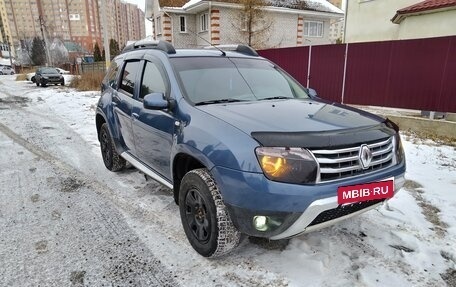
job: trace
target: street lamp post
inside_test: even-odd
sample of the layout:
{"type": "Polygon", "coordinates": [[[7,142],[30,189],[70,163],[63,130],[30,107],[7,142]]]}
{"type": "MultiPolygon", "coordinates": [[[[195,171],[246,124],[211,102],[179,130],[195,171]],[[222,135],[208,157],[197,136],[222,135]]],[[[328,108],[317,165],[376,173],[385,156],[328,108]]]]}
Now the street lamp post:
{"type": "Polygon", "coordinates": [[[107,25],[106,10],[107,6],[106,5],[106,0],[103,0],[103,3],[102,16],[104,40],[105,60],[106,69],[107,71],[110,65],[110,54],[108,36],[107,25]]]}
{"type": "Polygon", "coordinates": [[[52,66],[52,63],[50,55],[48,48],[48,43],[45,31],[44,32],[43,26],[45,26],[44,21],[44,20],[41,14],[39,16],[40,28],[42,36],[44,41],[47,64],[50,66],[52,66]]]}

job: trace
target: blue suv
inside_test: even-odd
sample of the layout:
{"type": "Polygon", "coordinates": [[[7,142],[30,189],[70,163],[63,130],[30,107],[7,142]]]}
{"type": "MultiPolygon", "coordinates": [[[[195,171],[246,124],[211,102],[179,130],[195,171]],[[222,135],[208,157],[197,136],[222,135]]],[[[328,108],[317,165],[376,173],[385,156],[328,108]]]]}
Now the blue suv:
{"type": "Polygon", "coordinates": [[[247,46],[214,47],[210,49],[176,50],[169,42],[141,40],[126,47],[122,53],[114,59],[103,81],[96,116],[96,125],[104,164],[110,171],[121,171],[127,162],[173,191],[174,198],[179,207],[183,228],[192,247],[204,257],[216,257],[226,254],[237,246],[245,235],[277,240],[295,236],[324,227],[376,207],[393,196],[404,184],[405,160],[397,125],[387,119],[350,107],[318,98],[313,90],[305,88],[275,64],[259,56],[256,51],[247,46]]]}

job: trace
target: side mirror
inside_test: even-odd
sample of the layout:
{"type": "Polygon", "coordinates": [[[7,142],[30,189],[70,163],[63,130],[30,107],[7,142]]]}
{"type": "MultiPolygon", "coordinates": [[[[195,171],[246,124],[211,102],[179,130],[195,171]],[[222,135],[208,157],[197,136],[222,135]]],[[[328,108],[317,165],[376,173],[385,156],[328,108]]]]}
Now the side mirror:
{"type": "Polygon", "coordinates": [[[306,91],[309,96],[314,97],[318,97],[318,95],[315,89],[310,88],[306,88],[306,91]]]}
{"type": "Polygon", "coordinates": [[[174,101],[170,101],[166,100],[163,93],[153,93],[146,95],[144,98],[143,105],[145,109],[158,110],[171,109],[174,107],[173,102],[174,101]]]}

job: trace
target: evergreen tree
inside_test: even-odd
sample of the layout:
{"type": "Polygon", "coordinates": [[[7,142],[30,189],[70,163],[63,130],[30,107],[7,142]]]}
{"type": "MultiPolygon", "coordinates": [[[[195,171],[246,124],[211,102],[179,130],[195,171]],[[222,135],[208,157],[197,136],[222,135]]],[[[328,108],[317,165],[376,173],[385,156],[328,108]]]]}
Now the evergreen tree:
{"type": "Polygon", "coordinates": [[[41,38],[37,37],[36,36],[33,40],[32,44],[31,55],[31,60],[34,66],[35,65],[40,66],[45,64],[46,62],[46,53],[45,49],[44,42],[41,38]]]}
{"type": "Polygon", "coordinates": [[[93,51],[94,59],[95,62],[102,61],[103,61],[103,58],[101,54],[100,48],[98,44],[99,43],[95,43],[93,51]]]}
{"type": "Polygon", "coordinates": [[[110,57],[113,58],[118,55],[120,54],[119,46],[116,40],[114,39],[110,39],[109,45],[110,57]]]}

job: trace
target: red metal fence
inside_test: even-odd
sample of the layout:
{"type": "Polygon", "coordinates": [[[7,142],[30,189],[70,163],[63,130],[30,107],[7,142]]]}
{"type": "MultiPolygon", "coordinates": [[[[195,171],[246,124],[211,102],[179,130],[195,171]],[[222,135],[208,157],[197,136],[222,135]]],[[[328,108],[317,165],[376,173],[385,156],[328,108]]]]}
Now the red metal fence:
{"type": "Polygon", "coordinates": [[[446,112],[456,112],[456,36],[449,37],[362,43],[272,49],[259,51],[260,55],[269,59],[278,64],[305,86],[309,86],[317,90],[320,97],[337,102],[353,104],[380,106],[435,111],[446,112]]]}

